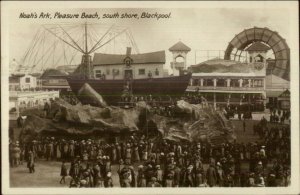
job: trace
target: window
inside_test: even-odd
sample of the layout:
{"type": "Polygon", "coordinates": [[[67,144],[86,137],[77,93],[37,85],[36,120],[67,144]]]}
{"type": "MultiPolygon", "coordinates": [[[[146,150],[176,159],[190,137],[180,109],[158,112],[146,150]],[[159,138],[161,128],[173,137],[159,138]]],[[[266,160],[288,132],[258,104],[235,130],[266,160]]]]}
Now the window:
{"type": "Polygon", "coordinates": [[[113,71],[113,75],[119,75],[119,69],[113,69],[112,73],[113,71]]]}
{"type": "Polygon", "coordinates": [[[30,78],[25,78],[25,82],[28,83],[30,83],[30,78]]]}
{"type": "Polygon", "coordinates": [[[258,54],[255,58],[255,62],[263,62],[264,61],[264,57],[262,55],[258,54]]]}
{"type": "Polygon", "coordinates": [[[263,87],[263,80],[259,79],[257,79],[253,81],[253,87],[263,87]]]}
{"type": "Polygon", "coordinates": [[[214,86],[213,79],[204,79],[204,86],[214,86]]]}
{"type": "Polygon", "coordinates": [[[101,78],[102,77],[101,70],[96,70],[95,73],[95,77],[97,78],[101,78]]]}
{"type": "Polygon", "coordinates": [[[157,76],[159,76],[159,72],[157,68],[156,67],[155,74],[157,76]]]}
{"type": "Polygon", "coordinates": [[[106,75],[109,75],[110,73],[110,69],[106,69],[106,75]]]}
{"type": "Polygon", "coordinates": [[[193,86],[199,86],[200,84],[199,79],[192,79],[193,81],[192,82],[193,86]]]}
{"type": "Polygon", "coordinates": [[[139,69],[139,75],[145,75],[145,69],[139,69]]]}

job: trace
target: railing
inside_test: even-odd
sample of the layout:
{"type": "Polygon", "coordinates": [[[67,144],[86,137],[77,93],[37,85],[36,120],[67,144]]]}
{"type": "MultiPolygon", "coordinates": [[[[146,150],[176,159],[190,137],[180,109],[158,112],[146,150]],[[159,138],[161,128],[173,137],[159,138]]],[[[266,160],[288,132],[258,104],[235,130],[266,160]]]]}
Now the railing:
{"type": "Polygon", "coordinates": [[[25,95],[32,94],[36,95],[47,94],[55,93],[54,94],[58,92],[59,91],[44,91],[40,90],[42,91],[9,91],[9,96],[13,97],[11,96],[25,95]]]}
{"type": "Polygon", "coordinates": [[[118,106],[120,107],[127,108],[131,108],[136,106],[135,102],[118,102],[118,106]]]}
{"type": "Polygon", "coordinates": [[[250,89],[250,91],[255,90],[253,91],[260,90],[264,90],[264,88],[262,87],[229,87],[213,86],[188,86],[188,89],[191,90],[220,90],[231,91],[229,90],[234,91],[245,91],[245,90],[249,91],[250,89]]]}

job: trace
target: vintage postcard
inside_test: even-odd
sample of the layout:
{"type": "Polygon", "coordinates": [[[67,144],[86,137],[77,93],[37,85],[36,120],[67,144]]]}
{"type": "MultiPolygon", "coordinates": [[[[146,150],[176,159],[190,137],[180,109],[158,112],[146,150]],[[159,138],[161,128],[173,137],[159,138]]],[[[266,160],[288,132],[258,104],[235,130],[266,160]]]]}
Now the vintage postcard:
{"type": "Polygon", "coordinates": [[[299,194],[299,54],[298,1],[259,1],[189,2],[173,1],[146,2],[47,1],[23,2],[1,2],[1,64],[2,184],[3,194],[223,194],[299,194]]]}

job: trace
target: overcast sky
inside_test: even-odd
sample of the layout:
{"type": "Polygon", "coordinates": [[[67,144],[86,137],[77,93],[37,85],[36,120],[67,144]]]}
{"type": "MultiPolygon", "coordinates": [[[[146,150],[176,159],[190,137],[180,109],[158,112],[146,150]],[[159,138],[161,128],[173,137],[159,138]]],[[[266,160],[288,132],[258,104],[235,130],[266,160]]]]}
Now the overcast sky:
{"type": "Polygon", "coordinates": [[[248,28],[257,27],[267,27],[272,30],[277,32],[290,43],[290,28],[289,24],[290,18],[290,14],[288,10],[277,6],[273,8],[266,7],[262,4],[261,9],[257,8],[254,9],[245,7],[241,8],[184,8],[146,9],[103,9],[99,8],[89,9],[34,9],[24,8],[11,10],[9,21],[9,58],[10,62],[14,58],[20,61],[28,47],[36,31],[42,24],[68,22],[84,22],[84,19],[53,19],[49,20],[45,19],[19,19],[20,12],[30,13],[35,10],[38,14],[42,11],[47,11],[53,15],[57,11],[64,13],[77,13],[86,12],[91,14],[96,12],[101,16],[105,13],[140,13],[144,12],[155,13],[155,12],[167,14],[171,12],[171,18],[158,20],[154,19],[112,19],[88,20],[89,22],[115,24],[125,26],[130,28],[139,49],[140,53],[153,52],[151,51],[165,50],[167,57],[167,65],[169,65],[171,58],[171,54],[168,50],[171,46],[180,40],[192,49],[187,58],[188,65],[195,64],[195,50],[225,50],[228,44],[235,35],[248,28]]]}

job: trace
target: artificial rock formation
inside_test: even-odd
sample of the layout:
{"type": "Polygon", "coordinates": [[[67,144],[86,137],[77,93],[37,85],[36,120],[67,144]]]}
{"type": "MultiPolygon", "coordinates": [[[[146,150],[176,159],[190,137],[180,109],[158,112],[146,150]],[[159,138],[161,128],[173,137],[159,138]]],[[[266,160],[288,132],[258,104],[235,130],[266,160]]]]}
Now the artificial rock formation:
{"type": "Polygon", "coordinates": [[[136,131],[146,131],[145,125],[151,123],[154,130],[160,133],[162,138],[178,142],[181,141],[207,141],[216,145],[228,141],[232,141],[234,138],[233,128],[230,122],[224,117],[222,113],[215,111],[206,104],[192,105],[182,100],[178,101],[174,108],[174,116],[164,116],[156,114],[151,107],[144,102],[137,102],[135,108],[125,109],[112,106],[100,107],[96,107],[88,105],[72,105],[60,99],[52,103],[51,108],[50,118],[44,118],[40,116],[37,111],[35,115],[28,115],[23,127],[22,136],[27,140],[45,132],[51,132],[55,134],[74,135],[88,135],[92,136],[97,133],[114,134],[131,132],[136,131]]]}
{"type": "Polygon", "coordinates": [[[178,101],[175,110],[175,116],[179,114],[180,118],[172,118],[156,115],[152,116],[151,120],[157,125],[157,128],[162,134],[165,139],[176,141],[206,141],[210,142],[214,145],[218,145],[227,141],[233,141],[235,138],[235,136],[231,122],[227,120],[221,112],[216,111],[212,108],[206,104],[193,105],[182,100],[178,101]]]}

